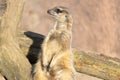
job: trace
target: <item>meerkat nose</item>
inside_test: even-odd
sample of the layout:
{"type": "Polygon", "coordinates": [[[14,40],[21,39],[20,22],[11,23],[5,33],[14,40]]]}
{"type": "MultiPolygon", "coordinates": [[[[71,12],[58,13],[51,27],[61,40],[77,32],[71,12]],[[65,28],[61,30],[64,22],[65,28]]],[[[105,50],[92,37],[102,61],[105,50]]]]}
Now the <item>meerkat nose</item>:
{"type": "Polygon", "coordinates": [[[50,10],[47,10],[47,13],[50,14],[50,10]]]}

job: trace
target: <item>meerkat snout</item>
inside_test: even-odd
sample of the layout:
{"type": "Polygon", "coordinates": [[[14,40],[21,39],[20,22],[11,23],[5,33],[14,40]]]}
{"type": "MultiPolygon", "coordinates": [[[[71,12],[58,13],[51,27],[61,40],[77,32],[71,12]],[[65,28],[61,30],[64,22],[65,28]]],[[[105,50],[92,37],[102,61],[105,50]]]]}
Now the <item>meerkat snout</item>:
{"type": "Polygon", "coordinates": [[[51,15],[52,15],[53,12],[50,10],[48,10],[47,13],[51,15]]]}

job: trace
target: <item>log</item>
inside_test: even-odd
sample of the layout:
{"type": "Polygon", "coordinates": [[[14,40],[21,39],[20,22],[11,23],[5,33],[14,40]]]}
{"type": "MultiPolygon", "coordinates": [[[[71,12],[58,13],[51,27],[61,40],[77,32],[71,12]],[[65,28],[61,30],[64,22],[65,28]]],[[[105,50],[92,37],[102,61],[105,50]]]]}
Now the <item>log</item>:
{"type": "MultiPolygon", "coordinates": [[[[120,60],[115,58],[111,58],[103,55],[99,55],[92,52],[78,51],[73,50],[74,54],[75,59],[74,57],[75,68],[77,71],[78,72],[82,73],[96,77],[106,80],[120,80],[120,60]]],[[[20,43],[21,47],[22,48],[24,48],[22,49],[27,51],[23,54],[27,55],[28,58],[31,63],[32,64],[36,63],[37,57],[39,54],[41,50],[41,45],[43,41],[45,36],[43,36],[43,35],[28,31],[28,32],[23,33],[32,40],[33,40],[33,43],[31,44],[29,39],[26,38],[25,40],[25,36],[22,36],[20,37],[22,38],[24,37],[24,42],[27,44],[20,43]],[[29,47],[30,45],[30,49],[29,47]],[[29,54],[26,54],[27,53],[29,54]]]]}
{"type": "MultiPolygon", "coordinates": [[[[0,1],[5,2],[6,2],[6,6],[7,5],[5,9],[5,12],[3,11],[0,21],[0,71],[1,75],[2,75],[8,80],[30,80],[31,78],[31,66],[29,62],[26,57],[22,54],[24,52],[20,49],[19,45],[18,34],[20,30],[19,24],[20,24],[21,15],[23,10],[24,2],[24,0],[5,0],[7,1],[0,0],[0,1]]],[[[0,2],[0,8],[1,6],[2,2],[1,4],[0,2]]]]}
{"type": "Polygon", "coordinates": [[[111,58],[103,55],[99,55],[91,52],[77,51],[73,52],[75,53],[75,59],[74,57],[75,67],[78,72],[79,72],[90,75],[96,77],[106,80],[120,80],[120,60],[115,58],[111,58]]]}

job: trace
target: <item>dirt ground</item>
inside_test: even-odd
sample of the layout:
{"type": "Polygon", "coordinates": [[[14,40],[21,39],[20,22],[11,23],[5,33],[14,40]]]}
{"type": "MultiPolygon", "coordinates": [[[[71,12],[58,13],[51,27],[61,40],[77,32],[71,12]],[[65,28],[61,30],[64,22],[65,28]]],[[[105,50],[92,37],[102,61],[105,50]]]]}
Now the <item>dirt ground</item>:
{"type": "Polygon", "coordinates": [[[78,80],[104,80],[102,79],[101,79],[94,77],[84,74],[80,73],[77,73],[78,80]]]}
{"type": "MultiPolygon", "coordinates": [[[[103,80],[101,79],[100,79],[86,75],[84,74],[79,73],[77,74],[78,80],[103,80]]],[[[5,80],[3,76],[0,74],[0,80],[5,80]]]]}

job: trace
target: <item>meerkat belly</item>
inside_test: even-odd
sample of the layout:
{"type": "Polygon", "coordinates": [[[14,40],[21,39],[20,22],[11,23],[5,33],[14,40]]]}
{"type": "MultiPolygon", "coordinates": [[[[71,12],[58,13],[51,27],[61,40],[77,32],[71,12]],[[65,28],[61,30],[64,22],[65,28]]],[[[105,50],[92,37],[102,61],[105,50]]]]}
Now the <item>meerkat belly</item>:
{"type": "Polygon", "coordinates": [[[46,47],[47,51],[46,49],[47,53],[47,55],[50,57],[48,58],[50,62],[52,59],[51,66],[52,66],[58,63],[57,61],[59,61],[57,60],[61,58],[62,60],[62,57],[66,55],[67,54],[71,54],[67,52],[71,50],[68,49],[70,48],[68,44],[68,41],[67,42],[66,39],[65,39],[64,38],[63,40],[63,35],[64,37],[65,38],[67,38],[67,39],[68,40],[69,40],[67,35],[62,33],[57,32],[53,32],[55,33],[50,35],[52,36],[49,36],[48,42],[46,42],[47,44],[46,45],[47,49],[46,47]]]}
{"type": "Polygon", "coordinates": [[[50,49],[50,54],[53,53],[54,53],[60,50],[62,47],[60,43],[60,39],[61,39],[60,33],[58,33],[54,32],[54,33],[50,35],[48,41],[46,43],[47,45],[46,46],[49,51],[50,49]]]}
{"type": "Polygon", "coordinates": [[[49,41],[46,47],[47,47],[47,51],[48,55],[53,55],[57,53],[60,49],[60,45],[59,45],[57,40],[51,40],[53,41],[49,41]]]}

